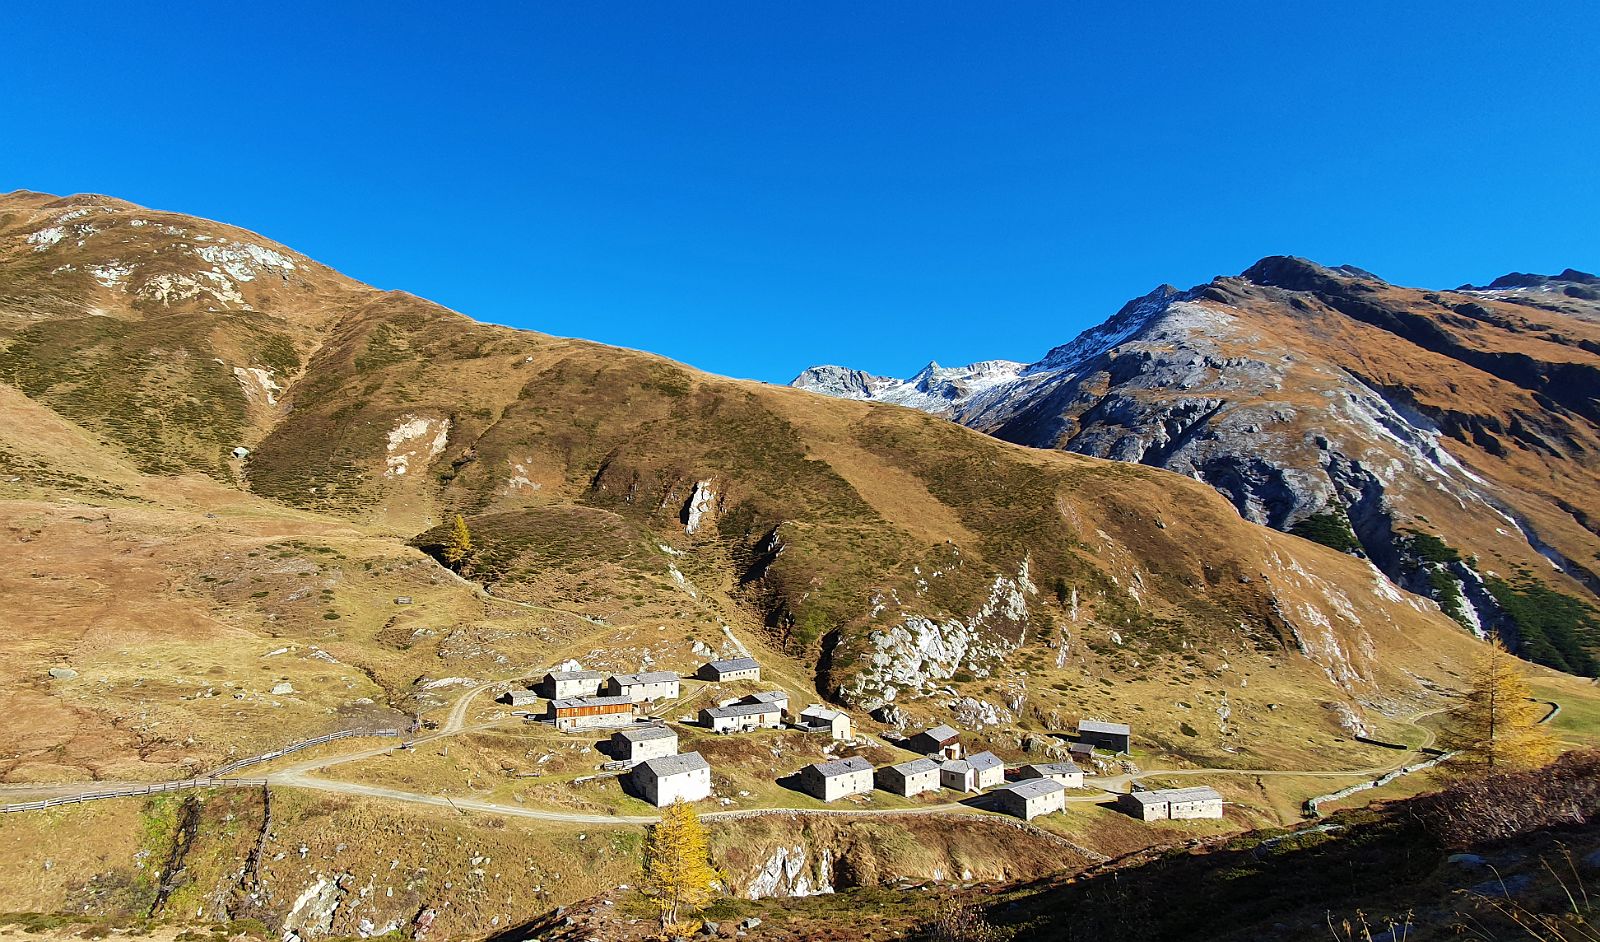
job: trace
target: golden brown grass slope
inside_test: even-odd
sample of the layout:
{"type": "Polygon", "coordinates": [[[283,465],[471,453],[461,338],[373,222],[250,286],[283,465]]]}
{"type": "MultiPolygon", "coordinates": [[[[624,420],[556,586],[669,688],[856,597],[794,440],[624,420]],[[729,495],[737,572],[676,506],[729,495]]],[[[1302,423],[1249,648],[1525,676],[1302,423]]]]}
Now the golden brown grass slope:
{"type": "Polygon", "coordinates": [[[925,415],[711,376],[647,354],[483,324],[410,296],[367,289],[281,246],[228,227],[97,197],[54,198],[20,192],[0,199],[0,309],[6,328],[0,402],[17,420],[0,426],[9,644],[3,750],[13,781],[82,776],[147,778],[339,725],[350,715],[428,712],[469,681],[510,680],[570,656],[622,670],[650,664],[690,671],[705,649],[753,648],[792,693],[870,707],[893,701],[913,720],[939,718],[1019,742],[1089,715],[1131,720],[1147,746],[1201,765],[1328,764],[1350,749],[1351,715],[1381,730],[1434,703],[1475,643],[1432,604],[1398,591],[1364,562],[1245,522],[1209,487],[1163,471],[1013,446],[925,415]],[[452,514],[465,515],[481,548],[474,574],[501,598],[485,597],[420,554],[452,514]]]}

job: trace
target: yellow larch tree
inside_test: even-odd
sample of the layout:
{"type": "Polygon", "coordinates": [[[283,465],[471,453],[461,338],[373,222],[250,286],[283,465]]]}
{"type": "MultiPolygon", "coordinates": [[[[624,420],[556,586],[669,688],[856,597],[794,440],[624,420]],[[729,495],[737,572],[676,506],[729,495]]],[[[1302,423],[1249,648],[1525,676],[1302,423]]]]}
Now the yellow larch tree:
{"type": "Polygon", "coordinates": [[[656,902],[663,926],[676,926],[684,913],[703,909],[713,897],[718,877],[709,860],[708,837],[692,805],[678,799],[663,809],[660,821],[651,827],[645,846],[645,890],[656,902]]]}
{"type": "Polygon", "coordinates": [[[1459,753],[1450,764],[1463,771],[1492,772],[1538,767],[1552,758],[1557,751],[1551,735],[1540,723],[1547,709],[1540,701],[1534,700],[1519,662],[1498,639],[1493,639],[1471,668],[1468,688],[1449,714],[1442,744],[1459,753]]]}
{"type": "Polygon", "coordinates": [[[442,552],[444,560],[449,567],[459,572],[463,570],[472,557],[474,550],[470,531],[462,516],[457,514],[454,518],[447,541],[442,552]]]}

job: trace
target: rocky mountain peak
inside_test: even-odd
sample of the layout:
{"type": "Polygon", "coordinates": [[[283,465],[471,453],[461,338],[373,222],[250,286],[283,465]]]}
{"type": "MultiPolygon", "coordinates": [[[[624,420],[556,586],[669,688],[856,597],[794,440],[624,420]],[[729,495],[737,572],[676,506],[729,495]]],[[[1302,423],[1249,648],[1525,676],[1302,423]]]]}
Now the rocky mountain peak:
{"type": "MultiPolygon", "coordinates": [[[[1533,578],[1588,605],[1600,599],[1600,512],[1590,496],[1600,484],[1600,401],[1593,398],[1600,368],[1600,278],[1570,269],[1556,276],[1509,274],[1472,297],[1398,287],[1352,265],[1330,267],[1294,256],[1268,256],[1241,273],[1184,292],[1165,284],[1009,377],[935,387],[936,363],[903,386],[917,393],[873,397],[930,411],[1012,442],[1162,467],[1213,485],[1249,520],[1294,532],[1313,533],[1373,561],[1395,583],[1430,597],[1475,633],[1498,629],[1514,642],[1531,630],[1515,623],[1511,581],[1533,578]],[[1419,551],[1419,533],[1453,548],[1419,551]]],[[[1569,646],[1559,657],[1543,647],[1545,663],[1586,671],[1594,659],[1569,646]]]]}
{"type": "Polygon", "coordinates": [[[1558,274],[1550,275],[1532,273],[1512,272],[1494,279],[1487,287],[1469,285],[1463,285],[1456,290],[1469,291],[1523,291],[1555,294],[1587,301],[1600,301],[1600,277],[1568,267],[1558,274]]]}
{"type": "Polygon", "coordinates": [[[1512,272],[1495,279],[1488,287],[1494,289],[1524,287],[1537,287],[1552,281],[1557,281],[1585,285],[1600,286],[1600,277],[1568,267],[1557,275],[1547,275],[1530,273],[1512,272]]]}
{"type": "Polygon", "coordinates": [[[790,385],[842,398],[861,400],[874,398],[876,391],[899,383],[893,378],[876,376],[865,371],[834,365],[822,365],[805,369],[790,385]]]}
{"type": "Polygon", "coordinates": [[[1326,266],[1298,256],[1269,256],[1261,259],[1241,274],[1241,278],[1256,285],[1294,291],[1340,291],[1352,280],[1383,283],[1382,279],[1368,271],[1351,265],[1326,266]]]}

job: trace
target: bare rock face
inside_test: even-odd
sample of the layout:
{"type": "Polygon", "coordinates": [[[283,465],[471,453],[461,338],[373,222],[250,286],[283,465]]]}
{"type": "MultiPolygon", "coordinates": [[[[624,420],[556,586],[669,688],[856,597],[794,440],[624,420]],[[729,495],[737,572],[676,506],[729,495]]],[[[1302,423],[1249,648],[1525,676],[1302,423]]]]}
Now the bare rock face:
{"type": "Polygon", "coordinates": [[[1027,621],[1029,597],[1038,593],[1029,576],[1029,564],[1024,560],[1015,577],[997,576],[984,603],[968,616],[937,619],[907,612],[898,622],[872,632],[867,638],[870,654],[866,667],[855,675],[853,687],[841,692],[846,700],[876,709],[902,692],[925,693],[963,670],[975,677],[987,677],[995,665],[1020,645],[1027,621]]]}
{"type": "MultiPolygon", "coordinates": [[[[1600,400],[1600,278],[1569,270],[1557,276],[1510,274],[1486,287],[1434,293],[1397,287],[1355,267],[1328,268],[1297,258],[1272,257],[1242,273],[1182,292],[1164,285],[1032,364],[1001,371],[967,368],[991,378],[961,394],[928,395],[928,371],[899,385],[877,378],[850,387],[849,397],[899,403],[930,411],[1012,442],[1165,468],[1211,484],[1248,520],[1310,537],[1372,560],[1389,581],[1432,598],[1463,626],[1480,634],[1495,629],[1516,643],[1522,630],[1494,594],[1494,581],[1532,576],[1560,593],[1600,603],[1600,400]]],[[[808,371],[794,385],[839,396],[808,371]]],[[[1569,670],[1579,664],[1546,660],[1569,670]]]]}

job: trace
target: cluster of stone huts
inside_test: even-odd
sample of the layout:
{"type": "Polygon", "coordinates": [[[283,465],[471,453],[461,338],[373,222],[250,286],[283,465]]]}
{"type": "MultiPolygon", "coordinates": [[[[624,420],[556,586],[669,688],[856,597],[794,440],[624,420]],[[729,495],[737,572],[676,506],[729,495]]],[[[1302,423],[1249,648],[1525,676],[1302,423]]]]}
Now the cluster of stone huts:
{"type": "MultiPolygon", "coordinates": [[[[1084,787],[1084,772],[1075,760],[1027,764],[1014,768],[1009,784],[1004,763],[990,751],[966,756],[958,730],[942,724],[919,731],[902,744],[922,757],[877,768],[864,758],[856,756],[815,763],[802,769],[798,777],[801,789],[825,802],[872,792],[876,788],[907,797],[945,789],[966,793],[987,793],[995,809],[1027,820],[1065,809],[1067,790],[1084,787]]],[[[1204,818],[1222,817],[1222,798],[1213,788],[1199,787],[1136,792],[1119,797],[1119,806],[1141,820],[1204,818]]],[[[1086,720],[1079,723],[1078,740],[1068,752],[1075,758],[1091,758],[1096,747],[1123,752],[1131,751],[1131,729],[1125,724],[1086,720]]]]}
{"type": "Polygon", "coordinates": [[[547,673],[533,691],[510,690],[506,700],[513,706],[524,705],[534,693],[550,699],[545,719],[564,731],[632,725],[637,704],[678,698],[681,691],[681,679],[675,671],[659,671],[606,676],[597,670],[554,670],[547,673]]]}
{"type": "MultiPolygon", "coordinates": [[[[635,794],[660,807],[679,799],[694,802],[711,796],[711,767],[699,752],[679,753],[679,735],[663,722],[635,724],[635,716],[640,703],[677,699],[681,693],[681,678],[673,671],[610,675],[588,670],[553,670],[546,674],[535,691],[511,690],[506,699],[514,706],[528,704],[536,692],[550,699],[546,719],[562,730],[620,727],[611,737],[611,755],[629,766],[629,781],[635,794]]],[[[942,723],[920,731],[902,744],[921,757],[876,768],[860,755],[809,764],[797,775],[800,789],[826,802],[871,792],[876,788],[908,798],[942,789],[990,795],[994,809],[1028,820],[1065,809],[1067,789],[1083,787],[1085,773],[1075,761],[1026,764],[1014,769],[1014,780],[1008,783],[1005,763],[991,751],[966,756],[959,731],[942,723]]],[[[828,734],[837,741],[853,737],[849,715],[816,703],[791,715],[789,695],[777,689],[727,700],[698,712],[699,725],[721,734],[782,727],[786,719],[797,729],[828,734]]],[[[1142,790],[1119,796],[1118,807],[1140,820],[1222,818],[1223,799],[1212,787],[1176,789],[1142,790]]],[[[1075,759],[1092,757],[1095,747],[1128,753],[1132,734],[1129,725],[1082,719],[1068,753],[1075,759]]],[[[705,681],[760,680],[761,667],[752,657],[707,662],[696,673],[705,681]]]]}
{"type": "Polygon", "coordinates": [[[1083,772],[1073,763],[1022,766],[1017,772],[1018,781],[1007,785],[1005,764],[997,755],[989,751],[965,755],[958,731],[943,724],[922,731],[906,740],[906,747],[924,756],[876,769],[859,755],[809,765],[799,772],[799,785],[804,791],[824,801],[833,801],[853,795],[870,793],[875,787],[907,798],[944,788],[963,793],[986,792],[992,796],[998,809],[1025,819],[1064,809],[1066,788],[1082,786],[1083,772]]]}
{"type": "MultiPolygon", "coordinates": [[[[563,669],[549,671],[532,690],[511,690],[504,699],[513,706],[527,705],[539,695],[550,701],[544,719],[563,731],[615,728],[610,741],[611,756],[627,767],[626,782],[636,795],[660,807],[680,799],[691,802],[712,796],[711,768],[700,752],[679,753],[679,734],[664,722],[636,723],[640,704],[678,699],[681,695],[681,677],[671,670],[607,676],[594,670],[563,669]]],[[[848,715],[814,703],[790,718],[788,695],[778,689],[749,695],[699,711],[700,724],[711,730],[728,733],[779,727],[787,717],[797,729],[830,734],[833,739],[849,739],[853,732],[848,715]]],[[[752,657],[707,662],[695,673],[698,678],[713,682],[760,679],[761,667],[752,657]]]]}
{"type": "MultiPolygon", "coordinates": [[[[610,675],[590,669],[551,670],[532,689],[508,691],[503,700],[513,706],[528,706],[541,696],[549,701],[544,719],[563,731],[630,726],[634,721],[638,704],[677,699],[681,694],[681,677],[673,670],[610,675]]],[[[720,733],[781,726],[789,705],[787,693],[771,690],[700,711],[700,723],[720,733]]],[[[760,680],[761,667],[752,657],[710,661],[697,670],[697,677],[710,681],[760,680]]],[[[831,732],[835,738],[850,738],[851,732],[848,716],[813,704],[793,720],[799,728],[831,732]]]]}

